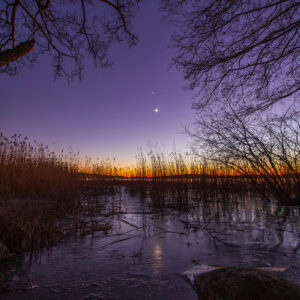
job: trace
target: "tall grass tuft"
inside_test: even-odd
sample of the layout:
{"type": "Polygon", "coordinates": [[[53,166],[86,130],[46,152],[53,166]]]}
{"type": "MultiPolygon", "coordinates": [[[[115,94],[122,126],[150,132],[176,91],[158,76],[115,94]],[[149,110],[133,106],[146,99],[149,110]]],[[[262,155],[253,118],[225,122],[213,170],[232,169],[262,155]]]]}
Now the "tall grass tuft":
{"type": "MultiPolygon", "coordinates": [[[[78,230],[84,230],[83,226],[89,226],[84,216],[86,209],[90,210],[90,216],[95,207],[86,204],[87,195],[84,191],[84,181],[79,174],[79,162],[78,155],[71,150],[66,153],[62,151],[58,152],[51,151],[48,147],[36,142],[31,143],[28,139],[16,134],[9,138],[0,133],[0,239],[12,249],[17,250],[30,250],[53,243],[58,240],[68,232],[74,232],[78,230]]],[[[95,226],[100,228],[95,220],[90,220],[95,226]]],[[[97,205],[97,209],[102,208],[97,205]]]]}
{"type": "Polygon", "coordinates": [[[31,143],[28,139],[16,134],[9,138],[0,133],[0,199],[27,199],[62,200],[71,199],[78,196],[79,188],[78,184],[74,180],[74,176],[78,171],[78,159],[77,155],[70,152],[66,154],[62,152],[56,153],[40,143],[35,142],[31,143]]]}

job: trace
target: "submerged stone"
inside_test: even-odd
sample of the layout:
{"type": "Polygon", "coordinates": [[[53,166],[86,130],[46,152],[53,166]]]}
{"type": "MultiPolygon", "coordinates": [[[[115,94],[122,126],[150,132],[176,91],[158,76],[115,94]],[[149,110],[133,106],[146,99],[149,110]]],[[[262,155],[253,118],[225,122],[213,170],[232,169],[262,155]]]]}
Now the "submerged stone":
{"type": "Polygon", "coordinates": [[[199,300],[237,300],[241,299],[246,300],[272,300],[300,300],[300,287],[294,283],[269,272],[250,268],[230,267],[226,267],[203,273],[195,277],[194,282],[194,287],[197,293],[199,300]]]}
{"type": "Polygon", "coordinates": [[[3,260],[4,260],[11,256],[11,254],[9,250],[6,245],[2,242],[0,240],[0,261],[3,260]]]}

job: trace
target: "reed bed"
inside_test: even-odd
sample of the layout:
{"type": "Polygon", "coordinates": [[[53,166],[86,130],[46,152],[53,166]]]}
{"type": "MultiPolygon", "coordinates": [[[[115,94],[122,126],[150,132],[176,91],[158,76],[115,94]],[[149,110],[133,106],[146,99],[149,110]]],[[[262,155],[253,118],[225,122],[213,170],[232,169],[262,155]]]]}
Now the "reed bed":
{"type": "MultiPolygon", "coordinates": [[[[109,226],[105,221],[99,222],[97,217],[102,205],[91,205],[90,199],[85,186],[85,182],[79,172],[79,163],[78,154],[70,150],[66,153],[62,151],[51,151],[48,147],[36,142],[32,143],[20,135],[14,135],[9,138],[0,133],[0,237],[2,242],[6,243],[9,248],[15,251],[30,250],[52,244],[69,234],[77,232],[90,232],[94,230],[107,230],[109,226]]],[[[97,182],[97,191],[98,195],[104,188],[97,182]]],[[[88,186],[91,193],[92,186],[88,186]]]]}
{"type": "Polygon", "coordinates": [[[136,156],[137,163],[135,167],[130,169],[128,168],[113,169],[111,165],[101,169],[101,173],[97,173],[97,167],[92,170],[91,174],[98,175],[111,174],[114,176],[129,177],[131,179],[125,183],[130,186],[133,180],[135,189],[143,185],[150,189],[152,186],[156,186],[155,193],[173,185],[178,187],[182,184],[188,186],[192,186],[194,190],[209,191],[210,194],[213,191],[221,195],[225,195],[232,192],[236,193],[241,188],[246,191],[254,191],[262,197],[266,199],[274,198],[285,204],[300,204],[300,176],[299,153],[296,148],[287,155],[288,151],[283,148],[285,155],[281,156],[276,152],[267,151],[259,155],[259,159],[254,153],[255,162],[244,157],[238,157],[229,163],[221,163],[219,159],[214,157],[205,160],[204,156],[196,156],[189,153],[182,153],[162,151],[158,148],[149,147],[149,149],[146,153],[142,151],[136,156]],[[108,173],[104,172],[109,169],[108,173]]]}
{"type": "Polygon", "coordinates": [[[274,187],[269,184],[279,182],[281,191],[292,194],[299,189],[298,173],[292,175],[283,170],[280,178],[272,178],[273,174],[260,175],[256,173],[247,166],[247,172],[239,173],[226,165],[215,164],[189,154],[162,151],[150,147],[145,154],[142,150],[136,157],[136,167],[118,167],[109,159],[94,162],[90,157],[83,160],[71,148],[67,151],[54,151],[40,143],[32,142],[20,135],[14,135],[9,138],[0,133],[0,239],[15,251],[30,250],[52,244],[64,237],[75,233],[86,234],[97,230],[108,231],[110,224],[104,220],[99,220],[99,213],[106,204],[98,201],[99,196],[107,196],[107,200],[124,190],[131,195],[136,195],[143,201],[149,199],[154,207],[172,207],[178,209],[186,209],[194,205],[201,200],[220,199],[225,201],[234,195],[239,197],[250,196],[256,197],[258,191],[265,198],[273,195],[270,191],[274,187]]]}
{"type": "Polygon", "coordinates": [[[5,199],[41,199],[62,200],[72,199],[78,197],[80,191],[80,187],[74,180],[74,176],[78,171],[78,159],[76,155],[70,152],[65,155],[63,151],[58,153],[51,151],[48,147],[36,142],[32,143],[28,141],[27,137],[23,138],[19,135],[14,135],[9,138],[4,137],[0,132],[0,198],[5,199]]]}

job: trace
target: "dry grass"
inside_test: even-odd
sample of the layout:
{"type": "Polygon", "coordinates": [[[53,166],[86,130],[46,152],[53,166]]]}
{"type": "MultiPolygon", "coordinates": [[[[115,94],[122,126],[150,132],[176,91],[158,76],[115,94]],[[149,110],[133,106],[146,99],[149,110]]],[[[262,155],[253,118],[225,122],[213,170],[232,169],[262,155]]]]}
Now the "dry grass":
{"type": "MultiPolygon", "coordinates": [[[[90,232],[97,229],[108,230],[108,224],[101,224],[97,221],[96,214],[102,207],[98,205],[90,205],[84,186],[85,184],[78,172],[78,155],[71,151],[67,153],[50,151],[48,147],[36,142],[32,143],[18,135],[7,138],[0,134],[0,238],[13,250],[30,250],[54,243],[68,234],[76,232],[90,232]]],[[[100,192],[98,184],[96,191],[100,192]]]]}
{"type": "MultiPolygon", "coordinates": [[[[261,189],[260,194],[268,198],[268,182],[250,170],[248,175],[241,176],[226,166],[209,164],[192,156],[175,153],[168,153],[151,149],[145,154],[141,151],[137,156],[137,163],[136,168],[116,167],[109,160],[93,163],[89,158],[82,164],[78,154],[70,150],[66,153],[62,151],[58,152],[51,151],[48,147],[36,142],[32,143],[18,134],[6,139],[0,132],[0,237],[11,249],[20,250],[30,250],[54,243],[67,235],[77,232],[84,234],[99,230],[107,231],[110,225],[103,221],[99,222],[98,217],[103,205],[97,202],[99,195],[115,195],[125,186],[127,192],[133,195],[137,195],[142,199],[151,199],[153,205],[160,207],[175,207],[183,210],[201,199],[226,199],[234,194],[242,197],[250,193],[254,195],[257,191],[257,187],[254,183],[258,183],[261,189]]],[[[290,183],[297,181],[286,174],[280,178],[281,182],[286,181],[291,191],[298,188],[290,183]]]]}
{"type": "Polygon", "coordinates": [[[61,152],[57,153],[50,151],[48,147],[36,142],[32,144],[26,138],[22,139],[20,135],[15,135],[10,138],[7,138],[0,134],[0,198],[5,199],[40,199],[40,198],[53,200],[68,199],[72,199],[78,196],[79,192],[79,187],[74,180],[74,176],[78,170],[78,160],[76,155],[71,152],[65,155],[61,152]]]}

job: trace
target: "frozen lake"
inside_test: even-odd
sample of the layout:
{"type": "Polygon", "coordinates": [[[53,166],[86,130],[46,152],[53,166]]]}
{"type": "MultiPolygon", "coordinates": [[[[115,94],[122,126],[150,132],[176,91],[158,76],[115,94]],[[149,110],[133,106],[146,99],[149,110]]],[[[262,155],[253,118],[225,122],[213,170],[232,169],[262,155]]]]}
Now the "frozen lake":
{"type": "Polygon", "coordinates": [[[102,216],[113,225],[106,235],[102,233],[81,237],[73,237],[53,247],[20,260],[14,267],[6,268],[6,280],[10,279],[12,290],[0,295],[0,299],[188,299],[197,299],[196,295],[187,280],[182,276],[183,272],[199,263],[216,265],[262,267],[267,266],[284,266],[288,268],[279,275],[300,284],[300,249],[299,245],[300,229],[300,207],[285,207],[273,202],[268,202],[249,197],[242,200],[238,197],[230,197],[224,200],[195,201],[184,210],[173,207],[156,207],[149,196],[142,197],[123,192],[107,202],[102,216]]]}

